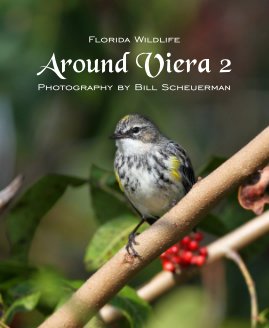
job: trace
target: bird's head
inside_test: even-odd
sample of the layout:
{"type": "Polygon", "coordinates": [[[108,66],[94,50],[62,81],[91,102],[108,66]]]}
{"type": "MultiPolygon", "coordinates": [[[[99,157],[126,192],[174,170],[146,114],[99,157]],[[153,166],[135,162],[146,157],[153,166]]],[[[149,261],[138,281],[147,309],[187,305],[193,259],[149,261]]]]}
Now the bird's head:
{"type": "Polygon", "coordinates": [[[116,145],[124,151],[128,150],[130,153],[133,149],[133,152],[142,151],[156,144],[160,140],[161,136],[158,128],[148,119],[140,115],[136,114],[131,114],[124,117],[119,121],[117,125],[114,134],[110,137],[116,140],[116,145]]]}

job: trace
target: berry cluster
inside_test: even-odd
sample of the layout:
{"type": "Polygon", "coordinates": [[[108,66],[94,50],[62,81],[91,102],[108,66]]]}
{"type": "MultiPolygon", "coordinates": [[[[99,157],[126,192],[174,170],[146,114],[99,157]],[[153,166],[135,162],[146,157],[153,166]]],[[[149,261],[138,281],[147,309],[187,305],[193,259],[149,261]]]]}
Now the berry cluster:
{"type": "Polygon", "coordinates": [[[164,270],[172,272],[176,272],[178,268],[182,269],[188,267],[192,265],[200,267],[206,262],[207,252],[207,247],[200,247],[200,242],[203,238],[203,234],[200,232],[195,232],[190,235],[186,236],[180,241],[161,254],[160,258],[162,262],[163,271],[164,270]]]}

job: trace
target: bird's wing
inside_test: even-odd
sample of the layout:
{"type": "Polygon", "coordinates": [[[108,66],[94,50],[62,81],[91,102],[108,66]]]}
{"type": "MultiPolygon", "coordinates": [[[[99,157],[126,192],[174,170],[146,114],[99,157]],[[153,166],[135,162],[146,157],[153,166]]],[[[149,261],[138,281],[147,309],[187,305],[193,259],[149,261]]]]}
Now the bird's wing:
{"type": "Polygon", "coordinates": [[[167,144],[167,151],[172,155],[177,157],[180,161],[181,165],[179,166],[179,170],[182,178],[182,182],[186,193],[188,193],[191,188],[195,184],[196,180],[193,168],[190,159],[187,154],[185,150],[178,144],[172,141],[167,144]]]}

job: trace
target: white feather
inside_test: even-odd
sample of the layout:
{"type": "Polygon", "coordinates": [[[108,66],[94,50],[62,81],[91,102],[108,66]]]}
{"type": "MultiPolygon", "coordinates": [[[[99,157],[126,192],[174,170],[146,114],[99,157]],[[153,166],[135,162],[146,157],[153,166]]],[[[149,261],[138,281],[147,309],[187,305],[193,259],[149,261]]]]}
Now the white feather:
{"type": "Polygon", "coordinates": [[[123,139],[118,139],[116,142],[116,146],[118,147],[119,151],[125,154],[126,156],[131,155],[138,154],[136,155],[143,154],[144,154],[150,150],[153,146],[153,144],[149,143],[145,143],[139,140],[137,140],[129,138],[125,138],[123,139]]]}

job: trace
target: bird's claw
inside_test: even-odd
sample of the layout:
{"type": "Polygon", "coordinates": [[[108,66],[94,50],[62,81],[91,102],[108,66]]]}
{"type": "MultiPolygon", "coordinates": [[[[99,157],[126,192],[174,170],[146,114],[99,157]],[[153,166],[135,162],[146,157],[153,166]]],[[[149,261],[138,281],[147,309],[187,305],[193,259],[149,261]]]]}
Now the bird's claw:
{"type": "Polygon", "coordinates": [[[134,245],[138,245],[138,244],[135,239],[136,236],[140,234],[138,233],[131,233],[128,238],[128,242],[126,246],[126,251],[127,251],[129,255],[136,257],[139,257],[139,255],[137,251],[135,250],[134,245]]]}

